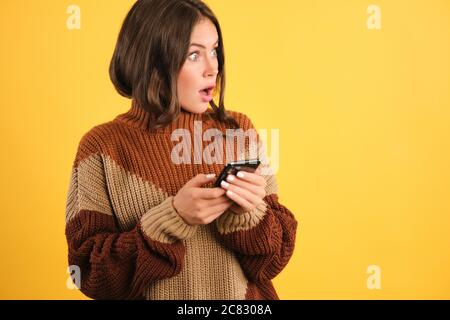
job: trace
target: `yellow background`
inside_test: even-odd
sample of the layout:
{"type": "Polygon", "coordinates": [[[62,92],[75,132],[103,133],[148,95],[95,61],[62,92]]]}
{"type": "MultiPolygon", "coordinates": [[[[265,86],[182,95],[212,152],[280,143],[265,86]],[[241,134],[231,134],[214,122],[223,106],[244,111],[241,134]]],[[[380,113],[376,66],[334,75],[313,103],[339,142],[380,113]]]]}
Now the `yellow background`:
{"type": "MultiPolygon", "coordinates": [[[[450,298],[450,43],[450,1],[392,1],[313,1],[209,0],[209,4],[218,16],[223,29],[227,68],[226,108],[247,113],[259,129],[280,129],[280,168],[277,174],[280,188],[280,201],[297,215],[299,227],[295,254],[286,269],[273,281],[281,299],[373,299],[450,298]],[[368,6],[373,3],[381,7],[382,30],[369,30],[366,26],[368,6]],[[369,290],[366,285],[368,265],[378,265],[381,269],[381,290],[369,290]]],[[[108,121],[129,108],[130,102],[116,93],[108,77],[108,68],[121,24],[133,1],[80,0],[68,1],[2,0],[0,6],[0,33],[1,115],[0,119],[1,167],[0,299],[85,299],[83,293],[66,288],[67,248],[64,234],[66,197],[73,160],[80,137],[95,125],[108,121]],[[68,30],[66,9],[71,3],[81,7],[81,30],[68,30]]]]}

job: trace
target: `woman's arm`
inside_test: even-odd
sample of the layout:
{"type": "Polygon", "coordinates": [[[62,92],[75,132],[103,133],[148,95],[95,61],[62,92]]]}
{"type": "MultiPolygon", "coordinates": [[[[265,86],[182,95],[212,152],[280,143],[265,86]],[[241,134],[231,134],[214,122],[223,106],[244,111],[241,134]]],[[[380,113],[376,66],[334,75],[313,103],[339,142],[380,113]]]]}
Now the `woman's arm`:
{"type": "Polygon", "coordinates": [[[263,202],[250,212],[240,213],[235,213],[229,210],[217,219],[217,225],[220,238],[224,245],[235,252],[247,277],[256,282],[261,282],[273,279],[286,265],[292,256],[295,244],[297,222],[294,216],[288,209],[278,202],[278,198],[277,194],[273,193],[264,197],[263,202]]]}
{"type": "Polygon", "coordinates": [[[102,159],[95,142],[90,136],[86,135],[80,143],[72,172],[66,207],[66,227],[65,232],[68,245],[68,264],[79,266],[81,273],[81,292],[94,299],[143,299],[145,289],[152,281],[172,277],[180,272],[183,264],[185,249],[181,240],[188,238],[195,233],[196,227],[187,225],[175,211],[172,203],[173,197],[168,197],[158,205],[148,210],[132,230],[123,232],[118,228],[114,211],[110,203],[102,159]]]}
{"type": "MultiPolygon", "coordinates": [[[[216,220],[220,238],[224,245],[235,252],[247,277],[256,282],[263,282],[273,279],[286,265],[290,259],[294,250],[297,227],[297,222],[293,214],[286,207],[279,203],[277,194],[278,188],[276,178],[267,161],[265,149],[260,137],[256,133],[257,141],[257,155],[262,162],[259,169],[265,179],[265,195],[262,202],[253,209],[246,212],[236,212],[230,209],[216,220]]],[[[239,114],[238,118],[244,130],[255,129],[250,120],[244,114],[239,114]]],[[[245,158],[249,158],[248,148],[243,148],[248,150],[245,158]]]]}

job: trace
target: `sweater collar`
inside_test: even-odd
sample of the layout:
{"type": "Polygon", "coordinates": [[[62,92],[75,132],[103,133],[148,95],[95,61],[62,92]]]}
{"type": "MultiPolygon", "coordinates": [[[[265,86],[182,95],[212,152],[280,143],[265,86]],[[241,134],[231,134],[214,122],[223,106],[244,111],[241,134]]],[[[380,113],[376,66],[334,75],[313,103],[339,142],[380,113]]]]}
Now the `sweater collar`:
{"type": "Polygon", "coordinates": [[[191,113],[181,108],[179,115],[169,124],[165,127],[156,129],[150,131],[148,127],[149,124],[155,117],[133,102],[130,109],[126,112],[117,116],[115,120],[121,121],[131,126],[148,132],[157,133],[167,133],[171,134],[175,129],[187,129],[193,133],[195,126],[198,128],[201,124],[202,131],[206,130],[212,127],[216,127],[220,130],[221,125],[213,125],[217,122],[210,117],[214,112],[211,108],[201,114],[191,113]]]}

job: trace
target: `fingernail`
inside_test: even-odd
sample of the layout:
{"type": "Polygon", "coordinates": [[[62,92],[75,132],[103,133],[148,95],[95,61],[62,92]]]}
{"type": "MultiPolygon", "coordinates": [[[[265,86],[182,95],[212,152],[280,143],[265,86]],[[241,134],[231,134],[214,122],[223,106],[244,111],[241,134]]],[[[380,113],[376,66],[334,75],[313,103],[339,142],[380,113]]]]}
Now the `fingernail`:
{"type": "Polygon", "coordinates": [[[232,182],[234,180],[234,176],[232,175],[228,175],[227,177],[227,181],[232,182]]]}
{"type": "Polygon", "coordinates": [[[240,178],[244,178],[244,173],[240,171],[237,173],[238,178],[239,177],[240,178]]]}
{"type": "Polygon", "coordinates": [[[230,190],[228,190],[227,193],[227,195],[231,196],[232,194],[233,196],[233,192],[230,190]]]}
{"type": "Polygon", "coordinates": [[[225,187],[223,188],[228,188],[229,184],[225,181],[221,181],[221,186],[225,187]]]}
{"type": "Polygon", "coordinates": [[[208,179],[214,178],[215,176],[215,174],[207,174],[206,177],[208,179]]]}

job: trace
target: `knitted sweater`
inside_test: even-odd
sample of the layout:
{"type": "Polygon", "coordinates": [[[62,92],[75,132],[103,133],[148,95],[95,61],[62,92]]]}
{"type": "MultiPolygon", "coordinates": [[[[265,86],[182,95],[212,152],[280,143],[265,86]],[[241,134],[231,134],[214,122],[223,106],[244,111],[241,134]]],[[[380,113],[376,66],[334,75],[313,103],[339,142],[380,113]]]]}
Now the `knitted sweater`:
{"type": "MultiPolygon", "coordinates": [[[[177,141],[172,141],[171,134],[175,129],[184,128],[193,133],[200,122],[202,132],[213,127],[224,133],[228,127],[221,122],[205,117],[210,110],[202,114],[195,114],[182,110],[178,118],[168,126],[151,131],[146,128],[151,115],[133,103],[131,108],[108,122],[95,126],[81,138],[72,169],[66,205],[66,227],[65,232],[68,245],[68,263],[79,267],[81,272],[81,291],[89,297],[96,299],[187,299],[279,299],[271,280],[286,266],[294,250],[297,222],[291,212],[278,201],[275,175],[266,175],[266,195],[262,203],[250,212],[236,213],[229,209],[209,225],[194,226],[187,224],[177,213],[173,205],[173,198],[183,185],[199,173],[214,173],[218,176],[228,158],[220,163],[212,163],[204,160],[208,155],[200,148],[195,147],[191,163],[174,164],[171,158],[172,151],[177,141]]],[[[229,111],[244,131],[254,127],[247,116],[239,112],[229,111]]],[[[233,160],[243,160],[249,152],[247,143],[245,150],[233,160]]],[[[258,135],[258,152],[261,158],[264,149],[258,135]]],[[[224,153],[233,146],[223,145],[224,153]]]]}

